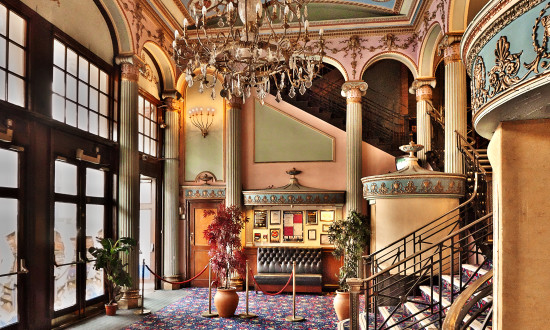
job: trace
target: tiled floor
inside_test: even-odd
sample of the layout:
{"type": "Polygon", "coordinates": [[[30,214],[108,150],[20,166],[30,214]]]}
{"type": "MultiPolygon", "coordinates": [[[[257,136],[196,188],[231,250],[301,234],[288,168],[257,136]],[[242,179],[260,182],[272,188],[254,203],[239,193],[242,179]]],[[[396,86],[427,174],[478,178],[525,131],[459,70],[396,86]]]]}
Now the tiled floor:
{"type": "MultiPolygon", "coordinates": [[[[132,324],[145,316],[133,314],[137,310],[133,310],[118,310],[116,316],[112,316],[100,315],[68,327],[68,329],[89,330],[110,330],[121,329],[132,324]]],[[[187,294],[189,294],[182,290],[167,291],[159,290],[157,291],[145,292],[145,301],[144,308],[154,312],[182,298],[187,294]]]]}

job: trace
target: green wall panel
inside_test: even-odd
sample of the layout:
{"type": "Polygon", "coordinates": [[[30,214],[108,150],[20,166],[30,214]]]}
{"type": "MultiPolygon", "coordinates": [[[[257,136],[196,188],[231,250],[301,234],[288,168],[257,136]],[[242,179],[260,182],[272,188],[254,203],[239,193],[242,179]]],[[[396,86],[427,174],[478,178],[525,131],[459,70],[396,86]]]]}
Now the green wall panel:
{"type": "Polygon", "coordinates": [[[305,161],[333,161],[333,152],[334,138],[313,128],[298,120],[266,105],[261,105],[257,100],[255,103],[255,162],[282,162],[305,161]]]}

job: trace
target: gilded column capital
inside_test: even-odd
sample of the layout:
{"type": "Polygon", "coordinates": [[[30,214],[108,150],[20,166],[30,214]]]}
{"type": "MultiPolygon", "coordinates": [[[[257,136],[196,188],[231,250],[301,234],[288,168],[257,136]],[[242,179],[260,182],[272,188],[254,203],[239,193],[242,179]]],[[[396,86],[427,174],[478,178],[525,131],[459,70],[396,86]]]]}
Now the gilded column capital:
{"type": "Polygon", "coordinates": [[[139,78],[139,73],[140,69],[144,64],[143,60],[138,56],[134,54],[121,54],[115,58],[115,63],[121,66],[121,79],[137,82],[139,78]]]}
{"type": "Polygon", "coordinates": [[[243,103],[241,97],[231,97],[228,102],[230,108],[233,109],[238,109],[242,108],[243,103]]]}
{"type": "Polygon", "coordinates": [[[180,96],[178,92],[174,90],[169,90],[171,91],[165,91],[162,93],[163,101],[166,111],[174,111],[179,112],[180,108],[180,101],[178,101],[179,96],[180,96]]]}
{"type": "Polygon", "coordinates": [[[410,88],[409,87],[409,92],[416,95],[416,101],[432,100],[432,89],[435,88],[436,82],[435,78],[431,77],[425,78],[418,78],[414,80],[410,88]]]}
{"type": "Polygon", "coordinates": [[[348,81],[343,84],[342,87],[341,95],[347,99],[347,103],[361,103],[362,96],[364,96],[368,88],[368,83],[361,81],[348,81]]]}
{"type": "Polygon", "coordinates": [[[445,65],[452,63],[461,61],[460,52],[460,42],[462,37],[462,33],[447,33],[443,38],[439,45],[439,53],[443,52],[444,61],[445,65]]]}

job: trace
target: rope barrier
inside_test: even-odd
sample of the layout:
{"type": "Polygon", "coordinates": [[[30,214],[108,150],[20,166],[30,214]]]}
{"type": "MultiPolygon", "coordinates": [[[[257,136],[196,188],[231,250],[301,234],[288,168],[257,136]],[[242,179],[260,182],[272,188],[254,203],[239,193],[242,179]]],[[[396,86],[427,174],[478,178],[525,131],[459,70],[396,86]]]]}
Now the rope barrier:
{"type": "Polygon", "coordinates": [[[252,270],[249,270],[250,274],[252,274],[252,278],[257,288],[265,294],[270,296],[274,296],[282,293],[288,286],[293,277],[294,271],[294,270],[292,271],[288,280],[284,287],[279,291],[275,293],[270,293],[261,289],[261,287],[256,281],[252,272],[252,270]]]}
{"type": "Polygon", "coordinates": [[[201,272],[200,272],[193,277],[187,280],[178,282],[174,282],[166,280],[161,277],[155,273],[150,269],[148,265],[145,265],[145,266],[156,278],[167,283],[174,284],[182,284],[187,283],[197,278],[205,272],[208,267],[209,264],[207,263],[206,265],[201,272]]]}

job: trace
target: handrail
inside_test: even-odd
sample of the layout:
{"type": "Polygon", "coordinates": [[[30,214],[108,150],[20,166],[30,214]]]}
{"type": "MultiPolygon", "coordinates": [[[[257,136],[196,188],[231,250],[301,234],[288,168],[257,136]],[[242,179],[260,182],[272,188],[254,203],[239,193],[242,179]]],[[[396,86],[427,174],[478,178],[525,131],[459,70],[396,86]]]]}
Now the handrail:
{"type": "Polygon", "coordinates": [[[479,164],[479,159],[484,158],[477,151],[471,142],[470,142],[459,132],[455,130],[455,132],[459,140],[460,145],[461,149],[464,153],[476,166],[482,173],[482,174],[486,175],[487,171],[479,164]]]}
{"type": "MultiPolygon", "coordinates": [[[[472,306],[487,295],[486,293],[492,292],[492,286],[488,287],[490,292],[478,293],[478,296],[470,302],[469,301],[478,291],[482,286],[493,278],[493,268],[484,275],[472,283],[467,289],[463,291],[447,312],[447,315],[442,325],[442,329],[451,330],[460,329],[464,318],[472,306]]],[[[489,306],[485,306],[487,309],[489,306]]]]}
{"type": "MultiPolygon", "coordinates": [[[[364,261],[373,260],[375,256],[379,255],[393,246],[399,243],[404,243],[401,245],[405,245],[413,240],[417,237],[421,237],[424,234],[431,230],[435,229],[451,220],[452,218],[440,223],[433,227],[423,233],[419,233],[422,230],[432,225],[447,216],[459,210],[467,205],[472,202],[475,198],[477,194],[478,188],[478,173],[475,173],[474,190],[468,200],[467,200],[456,207],[417,229],[387,245],[387,246],[375,252],[363,257],[364,261]],[[412,239],[408,238],[408,237],[412,236],[412,239]]],[[[394,249],[388,252],[394,251],[399,247],[394,247],[394,249]]],[[[446,227],[441,229],[441,230],[445,229],[446,227]]],[[[452,224],[449,224],[450,227],[452,224]]]]}

